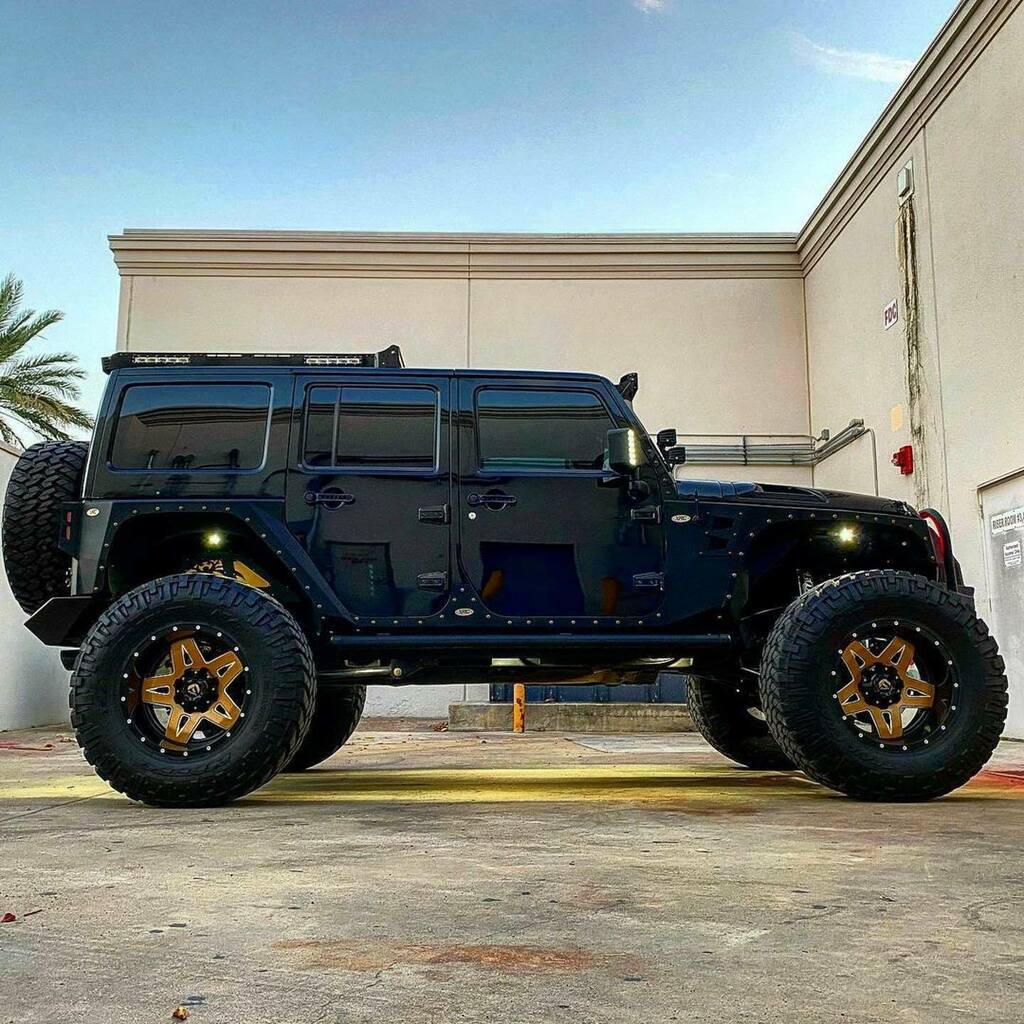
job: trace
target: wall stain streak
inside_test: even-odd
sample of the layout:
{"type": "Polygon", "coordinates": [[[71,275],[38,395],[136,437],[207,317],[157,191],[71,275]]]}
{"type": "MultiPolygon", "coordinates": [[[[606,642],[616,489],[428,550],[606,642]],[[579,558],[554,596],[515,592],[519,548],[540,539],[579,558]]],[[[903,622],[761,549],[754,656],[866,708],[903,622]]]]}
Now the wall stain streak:
{"type": "Polygon", "coordinates": [[[915,461],[914,484],[916,503],[920,506],[929,504],[926,466],[927,452],[925,441],[923,398],[925,379],[922,338],[920,329],[916,221],[913,197],[909,197],[901,206],[897,223],[897,238],[898,260],[903,294],[904,330],[906,345],[906,379],[908,399],[909,426],[915,461]]]}

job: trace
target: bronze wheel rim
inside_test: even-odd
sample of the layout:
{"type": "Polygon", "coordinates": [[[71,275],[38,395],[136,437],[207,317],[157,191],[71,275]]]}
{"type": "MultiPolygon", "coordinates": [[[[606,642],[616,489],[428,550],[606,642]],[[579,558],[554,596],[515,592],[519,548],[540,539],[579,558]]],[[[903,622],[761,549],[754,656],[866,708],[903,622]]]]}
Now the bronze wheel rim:
{"type": "Polygon", "coordinates": [[[943,642],[922,626],[896,619],[866,623],[849,634],[837,651],[839,664],[832,672],[835,699],[842,719],[861,740],[875,743],[879,748],[903,751],[930,746],[942,737],[957,709],[958,680],[953,659],[943,642]]]}
{"type": "Polygon", "coordinates": [[[200,625],[170,627],[170,631],[153,635],[134,653],[123,675],[124,691],[120,697],[127,723],[144,743],[149,743],[161,753],[185,757],[204,754],[231,740],[244,724],[246,703],[251,694],[248,669],[239,646],[224,631],[200,625]]]}

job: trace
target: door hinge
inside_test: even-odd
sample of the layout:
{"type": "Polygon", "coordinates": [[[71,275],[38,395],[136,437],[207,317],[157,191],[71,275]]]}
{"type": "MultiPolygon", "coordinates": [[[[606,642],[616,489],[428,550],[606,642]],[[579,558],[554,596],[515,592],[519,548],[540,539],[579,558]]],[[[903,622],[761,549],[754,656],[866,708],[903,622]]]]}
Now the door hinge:
{"type": "Polygon", "coordinates": [[[448,524],[450,521],[450,507],[447,503],[442,505],[422,507],[418,508],[417,517],[419,522],[437,524],[448,524]]]}
{"type": "Polygon", "coordinates": [[[650,505],[631,509],[630,514],[630,518],[634,521],[661,523],[661,505],[650,505]]]}
{"type": "Polygon", "coordinates": [[[633,575],[633,584],[635,589],[664,589],[665,578],[663,573],[657,572],[647,572],[633,575]]]}
{"type": "Polygon", "coordinates": [[[444,591],[448,589],[448,574],[446,570],[439,572],[432,572],[422,573],[417,575],[417,584],[420,589],[444,591]]]}

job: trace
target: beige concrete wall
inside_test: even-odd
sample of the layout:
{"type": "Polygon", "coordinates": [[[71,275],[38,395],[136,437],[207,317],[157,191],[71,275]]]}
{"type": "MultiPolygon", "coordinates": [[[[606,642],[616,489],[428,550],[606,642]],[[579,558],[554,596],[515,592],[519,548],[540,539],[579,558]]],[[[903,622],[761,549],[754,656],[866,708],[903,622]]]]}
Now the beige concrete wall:
{"type": "Polygon", "coordinates": [[[925,128],[933,268],[933,291],[942,376],[942,410],[945,426],[945,464],[949,485],[949,513],[964,560],[978,579],[982,578],[983,529],[978,492],[981,484],[1024,467],[1024,48],[1024,9],[1020,6],[925,128]]]}
{"type": "MultiPolygon", "coordinates": [[[[842,230],[808,274],[805,282],[811,422],[813,431],[858,417],[877,433],[877,467],[867,438],[816,468],[813,478],[817,486],[872,491],[876,467],[881,493],[919,504],[924,497],[924,474],[904,478],[890,461],[892,451],[911,441],[907,376],[907,345],[904,333],[905,310],[896,245],[897,204],[894,177],[890,174],[870,194],[856,215],[842,230]],[[883,309],[893,298],[899,301],[902,322],[886,331],[883,325],[883,309]]],[[[921,325],[931,367],[935,365],[934,335],[930,321],[921,325]]],[[[921,146],[917,143],[898,155],[895,166],[902,166],[921,146]]],[[[927,397],[937,400],[934,382],[927,397]]]]}
{"type": "MultiPolygon", "coordinates": [[[[981,484],[1024,466],[1024,379],[1021,374],[1021,325],[1024,321],[1024,53],[1024,9],[1013,4],[973,4],[976,20],[964,26],[980,34],[986,14],[992,27],[952,75],[928,83],[933,95],[927,115],[908,119],[903,145],[882,146],[876,168],[865,179],[852,216],[837,198],[837,225],[806,228],[800,242],[807,263],[806,292],[811,420],[815,428],[857,414],[876,430],[881,491],[918,503],[935,505],[950,519],[959,556],[984,605],[987,599],[978,493],[981,484]],[[911,436],[907,322],[897,244],[897,174],[909,162],[913,162],[921,369],[911,373],[921,387],[921,437],[911,436]],[[911,478],[901,477],[888,460],[895,448],[913,442],[918,467],[911,478]],[[882,307],[898,296],[902,321],[889,331],[883,330],[882,307]],[[815,239],[832,232],[825,246],[815,239]]],[[[841,457],[817,467],[813,478],[819,486],[865,487],[870,466],[841,457]]],[[[857,192],[848,181],[838,197],[857,192]]]]}
{"type": "Polygon", "coordinates": [[[649,430],[672,426],[685,433],[755,430],[762,433],[806,433],[808,421],[804,354],[802,281],[791,278],[700,278],[690,279],[566,280],[485,280],[473,282],[470,326],[471,366],[490,368],[510,366],[557,370],[588,369],[616,379],[630,370],[639,370],[641,386],[634,405],[649,430]]]}
{"type": "Polygon", "coordinates": [[[369,351],[396,343],[421,366],[465,366],[466,356],[466,282],[444,279],[307,277],[134,275],[122,280],[130,301],[130,320],[126,314],[119,347],[134,350],[239,351],[369,351]]]}

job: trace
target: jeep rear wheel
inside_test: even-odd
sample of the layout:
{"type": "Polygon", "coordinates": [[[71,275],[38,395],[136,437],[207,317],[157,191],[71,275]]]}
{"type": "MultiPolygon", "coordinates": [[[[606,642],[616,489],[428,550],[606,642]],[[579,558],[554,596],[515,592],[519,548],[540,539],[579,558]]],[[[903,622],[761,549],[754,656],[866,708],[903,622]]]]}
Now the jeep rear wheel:
{"type": "Polygon", "coordinates": [[[4,564],[10,588],[22,609],[31,615],[52,597],[69,595],[70,591],[71,558],[57,547],[61,525],[62,503],[79,500],[88,447],[84,440],[37,443],[24,451],[14,466],[6,491],[3,510],[2,541],[4,564]]]}
{"type": "Polygon", "coordinates": [[[305,738],[299,748],[283,770],[287,772],[299,772],[315,766],[333,755],[350,739],[360,720],[366,700],[366,685],[340,686],[327,685],[320,683],[318,687],[315,708],[311,724],[305,738]]]}
{"type": "Polygon", "coordinates": [[[72,722],[79,743],[99,775],[132,799],[159,806],[209,806],[227,803],[265,784],[293,757],[309,729],[315,697],[313,661],[308,642],[293,616],[273,599],[234,581],[206,574],[189,574],[161,578],[125,594],[104,613],[85,641],[71,683],[72,722]]]}
{"type": "Polygon", "coordinates": [[[810,778],[861,799],[904,801],[932,799],[963,785],[984,766],[997,745],[1007,713],[1007,681],[995,641],[964,596],[917,575],[890,569],[855,573],[826,582],[804,594],[787,609],[774,626],[763,653],[760,689],[768,723],[780,746],[810,778]]]}
{"type": "Polygon", "coordinates": [[[710,745],[730,759],[748,768],[763,770],[792,770],[794,766],[771,734],[760,706],[760,700],[755,687],[742,685],[737,681],[722,680],[689,676],[687,680],[687,697],[689,712],[697,730],[710,745]]]}

